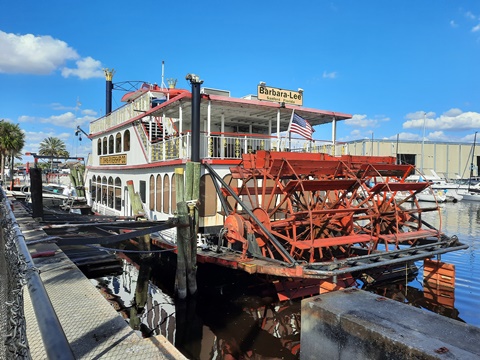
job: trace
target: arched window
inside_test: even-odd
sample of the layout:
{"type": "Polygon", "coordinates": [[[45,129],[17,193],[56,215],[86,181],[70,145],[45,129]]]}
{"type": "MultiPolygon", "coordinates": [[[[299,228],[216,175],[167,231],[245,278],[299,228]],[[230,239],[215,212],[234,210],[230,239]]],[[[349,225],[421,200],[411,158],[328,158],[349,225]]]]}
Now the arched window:
{"type": "Polygon", "coordinates": [[[116,135],[115,142],[115,151],[116,153],[120,153],[122,151],[121,144],[121,137],[122,139],[121,133],[117,133],[116,135]]]}
{"type": "Polygon", "coordinates": [[[124,135],[124,139],[123,150],[125,151],[129,151],[130,149],[130,132],[129,130],[125,130],[124,135]]]}
{"type": "Polygon", "coordinates": [[[107,137],[104,137],[103,140],[103,149],[102,154],[108,154],[108,153],[107,149],[108,151],[107,137]]]}
{"type": "Polygon", "coordinates": [[[149,208],[150,210],[154,210],[155,208],[155,179],[154,175],[151,175],[149,181],[149,208]]]}
{"type": "Polygon", "coordinates": [[[169,202],[170,198],[170,180],[168,174],[165,174],[163,181],[163,211],[165,214],[169,214],[170,210],[169,202]]]}
{"type": "Polygon", "coordinates": [[[217,196],[213,180],[210,174],[205,174],[200,179],[200,197],[199,216],[205,217],[206,216],[215,216],[217,211],[217,196]]]}
{"type": "Polygon", "coordinates": [[[114,139],[113,135],[110,135],[109,138],[109,154],[113,154],[114,152],[114,139]]]}
{"type": "Polygon", "coordinates": [[[118,177],[116,177],[115,180],[115,203],[114,201],[115,210],[121,211],[122,195],[122,186],[121,179],[118,177]]]}
{"type": "Polygon", "coordinates": [[[171,213],[173,214],[177,209],[176,191],[175,178],[175,174],[173,174],[171,180],[171,213]]]}
{"type": "Polygon", "coordinates": [[[160,212],[162,208],[162,190],[163,192],[162,185],[162,179],[161,175],[157,175],[156,182],[156,211],[160,212]]]}
{"type": "Polygon", "coordinates": [[[102,180],[101,193],[101,203],[104,205],[108,204],[107,203],[107,180],[106,176],[103,176],[102,180]]]}
{"type": "Polygon", "coordinates": [[[107,206],[111,208],[114,208],[114,188],[113,177],[109,177],[108,180],[108,185],[107,202],[107,206]]]}
{"type": "Polygon", "coordinates": [[[96,176],[93,176],[90,183],[90,192],[92,201],[95,201],[96,199],[97,184],[96,183],[96,176]]]}
{"type": "Polygon", "coordinates": [[[102,140],[100,139],[98,139],[97,144],[97,154],[100,155],[102,154],[102,140]]]}

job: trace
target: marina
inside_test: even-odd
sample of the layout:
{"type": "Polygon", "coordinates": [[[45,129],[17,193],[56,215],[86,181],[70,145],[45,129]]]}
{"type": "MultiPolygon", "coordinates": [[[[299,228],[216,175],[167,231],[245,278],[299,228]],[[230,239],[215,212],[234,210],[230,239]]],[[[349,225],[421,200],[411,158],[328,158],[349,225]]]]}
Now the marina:
{"type": "MultiPolygon", "coordinates": [[[[155,255],[157,259],[140,259],[126,251],[119,259],[122,265],[120,273],[91,278],[92,289],[97,288],[101,301],[107,300],[110,308],[117,310],[125,325],[130,327],[138,338],[160,336],[173,345],[189,359],[222,359],[229,355],[235,358],[300,359],[301,341],[301,299],[279,302],[263,282],[255,281],[247,274],[231,271],[219,272],[212,268],[199,271],[199,296],[186,302],[176,302],[174,295],[174,257],[163,253],[155,255]]],[[[480,298],[480,287],[471,274],[478,274],[478,241],[480,230],[480,204],[473,202],[441,203],[442,228],[446,233],[464,238],[469,248],[442,255],[441,260],[456,266],[455,287],[433,296],[428,288],[423,285],[423,262],[415,263],[419,270],[415,277],[374,286],[357,281],[356,288],[365,290],[429,312],[433,312],[460,322],[479,327],[480,319],[476,307],[480,298]]],[[[60,272],[46,271],[52,276],[61,276],[63,266],[58,267],[46,256],[42,262],[51,263],[51,270],[58,268],[60,272]]],[[[29,228],[27,219],[27,228],[22,227],[28,239],[34,239],[39,236],[29,228]]],[[[18,208],[15,212],[23,223],[26,219],[18,208]]],[[[35,349],[34,335],[30,335],[31,346],[35,349]]],[[[76,309],[68,309],[66,314],[77,313],[76,309]]],[[[83,321],[79,319],[77,324],[76,329],[83,321]]],[[[40,248],[32,252],[43,252],[40,248]]],[[[433,216],[432,223],[437,221],[433,216]]]]}
{"type": "MultiPolygon", "coordinates": [[[[422,175],[414,165],[398,162],[396,157],[351,155],[345,145],[336,141],[336,122],[350,119],[350,114],[302,107],[302,92],[267,90],[265,84],[258,84],[256,97],[232,98],[227,90],[200,88],[202,82],[194,73],[186,76],[192,87],[191,91],[145,83],[123,96],[124,106],[111,110],[112,73],[106,69],[106,115],[91,122],[89,133],[77,128],[91,141],[92,151],[80,172],[75,171],[69,185],[42,185],[42,172],[37,166],[38,155],[34,154],[35,166],[29,169],[30,181],[29,196],[23,189],[13,209],[22,214],[25,232],[32,226],[41,232],[27,242],[32,257],[48,290],[52,288],[50,277],[70,276],[65,273],[50,273],[50,269],[74,267],[91,281],[88,290],[97,289],[103,303],[118,311],[116,321],[119,330],[104,334],[106,348],[97,345],[85,350],[70,339],[77,336],[89,338],[97,325],[78,335],[68,328],[54,330],[65,333],[67,345],[80,358],[139,347],[138,356],[155,353],[160,358],[172,356],[177,350],[190,359],[267,358],[299,358],[301,351],[301,299],[341,290],[359,289],[434,310],[438,305],[460,315],[454,304],[454,281],[443,284],[444,276],[454,280],[455,270],[445,259],[472,248],[462,237],[445,231],[443,210],[454,203],[445,203],[428,181],[408,181],[412,173],[422,175]],[[331,140],[320,142],[312,139],[313,126],[330,126],[331,140]],[[45,203],[47,197],[58,191],[63,193],[53,197],[62,204],[45,203]],[[428,202],[421,201],[426,194],[432,194],[428,202]],[[269,99],[278,93],[281,101],[269,99]],[[119,336],[129,340],[117,341],[119,336]]],[[[44,351],[57,351],[45,343],[44,351]]],[[[60,324],[65,314],[63,309],[58,315],[60,324]]],[[[16,222],[10,215],[10,226],[16,222]]]]}

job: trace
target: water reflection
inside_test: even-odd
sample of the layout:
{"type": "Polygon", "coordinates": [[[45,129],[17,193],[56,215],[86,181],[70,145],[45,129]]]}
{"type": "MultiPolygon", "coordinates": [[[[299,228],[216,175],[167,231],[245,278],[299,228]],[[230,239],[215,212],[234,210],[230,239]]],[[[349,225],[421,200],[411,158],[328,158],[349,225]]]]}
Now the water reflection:
{"type": "MultiPolygon", "coordinates": [[[[253,295],[267,291],[261,283],[247,282],[232,273],[201,289],[198,297],[189,301],[175,303],[168,288],[162,289],[158,278],[151,276],[154,271],[157,275],[160,268],[144,263],[140,265],[124,260],[124,274],[94,280],[97,286],[105,293],[107,298],[138,333],[143,336],[163,335],[190,359],[298,359],[300,346],[300,301],[279,303],[272,302],[273,297],[253,295]]],[[[170,277],[166,271],[160,273],[170,277]]],[[[213,276],[211,273],[202,276],[213,276]]]]}
{"type": "MultiPolygon", "coordinates": [[[[199,297],[188,302],[176,303],[172,296],[175,264],[171,257],[162,255],[162,258],[145,261],[124,261],[124,271],[122,275],[105,277],[94,281],[97,286],[138,333],[143,336],[163,335],[190,359],[299,359],[300,341],[300,301],[275,302],[268,286],[260,281],[254,281],[250,275],[237,273],[215,267],[199,272],[199,297]]],[[[419,272],[415,279],[376,287],[364,287],[369,291],[417,307],[422,308],[480,327],[480,314],[476,311],[480,298],[480,287],[478,283],[479,265],[476,259],[478,236],[480,232],[480,204],[460,202],[442,205],[443,222],[442,229],[448,235],[457,235],[461,241],[470,244],[470,249],[442,255],[442,261],[454,264],[456,268],[456,288],[423,284],[424,278],[423,271],[419,272]]],[[[421,270],[424,262],[419,262],[415,265],[421,270]]],[[[433,223],[439,219],[433,218],[424,220],[433,223]]]]}

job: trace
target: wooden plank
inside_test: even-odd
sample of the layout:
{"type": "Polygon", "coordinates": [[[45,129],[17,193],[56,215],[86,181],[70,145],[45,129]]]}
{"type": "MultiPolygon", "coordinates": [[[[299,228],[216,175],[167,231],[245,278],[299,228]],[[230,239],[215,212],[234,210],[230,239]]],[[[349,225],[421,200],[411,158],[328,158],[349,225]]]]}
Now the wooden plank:
{"type": "Polygon", "coordinates": [[[303,250],[312,248],[316,248],[332,246],[344,245],[348,245],[356,243],[368,242],[373,240],[371,236],[366,234],[355,234],[347,236],[341,236],[329,238],[325,238],[315,239],[313,242],[309,240],[299,241],[290,243],[297,248],[303,250]]]}
{"type": "Polygon", "coordinates": [[[430,237],[437,237],[441,234],[436,230],[432,230],[424,229],[422,230],[408,232],[392,234],[384,235],[379,235],[380,239],[390,242],[397,242],[395,241],[401,242],[405,241],[425,238],[430,237]]]}
{"type": "Polygon", "coordinates": [[[378,183],[369,190],[372,193],[377,194],[383,191],[390,191],[394,192],[399,191],[414,191],[418,192],[423,190],[429,186],[429,183],[423,182],[419,183],[378,183]]]}
{"type": "Polygon", "coordinates": [[[355,179],[349,180],[351,179],[345,180],[340,179],[338,180],[292,180],[288,182],[284,189],[285,192],[289,192],[295,188],[299,190],[303,189],[306,191],[317,191],[340,190],[347,190],[351,188],[359,182],[355,179]],[[300,186],[300,182],[302,185],[300,186]]]}

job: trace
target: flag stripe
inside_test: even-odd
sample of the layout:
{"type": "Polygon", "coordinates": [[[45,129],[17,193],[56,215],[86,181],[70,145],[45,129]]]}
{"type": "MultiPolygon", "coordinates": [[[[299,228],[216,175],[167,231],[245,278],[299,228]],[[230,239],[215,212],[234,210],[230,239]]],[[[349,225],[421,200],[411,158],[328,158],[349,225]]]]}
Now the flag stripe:
{"type": "Polygon", "coordinates": [[[290,131],[298,134],[308,139],[312,139],[312,134],[314,130],[308,122],[308,121],[303,118],[295,113],[294,112],[292,119],[290,127],[290,131]]]}

